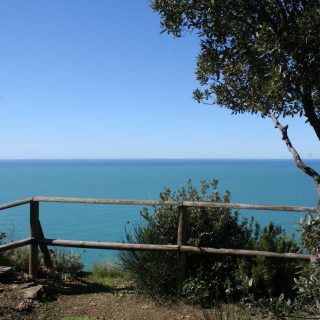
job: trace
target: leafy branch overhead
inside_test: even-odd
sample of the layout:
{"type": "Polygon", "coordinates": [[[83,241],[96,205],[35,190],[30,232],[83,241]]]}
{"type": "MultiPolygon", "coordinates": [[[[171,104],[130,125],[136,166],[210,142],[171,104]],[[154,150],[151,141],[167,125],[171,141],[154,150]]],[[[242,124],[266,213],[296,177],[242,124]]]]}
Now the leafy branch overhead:
{"type": "Polygon", "coordinates": [[[305,116],[320,140],[320,5],[319,1],[304,0],[251,0],[153,0],[151,7],[160,14],[162,31],[180,37],[187,33],[195,32],[200,40],[200,51],[197,62],[196,75],[201,87],[194,91],[194,97],[198,102],[214,103],[232,110],[234,114],[247,112],[260,114],[264,117],[270,114],[277,116],[305,116]]]}

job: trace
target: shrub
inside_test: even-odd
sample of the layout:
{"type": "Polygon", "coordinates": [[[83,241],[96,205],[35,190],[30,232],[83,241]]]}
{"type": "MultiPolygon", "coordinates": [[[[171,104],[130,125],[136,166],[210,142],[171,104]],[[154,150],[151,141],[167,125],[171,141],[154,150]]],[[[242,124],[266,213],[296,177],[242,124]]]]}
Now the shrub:
{"type": "MultiPolygon", "coordinates": [[[[5,265],[8,263],[7,254],[7,252],[6,251],[2,251],[1,253],[0,251],[0,264],[5,265]]],[[[0,245],[3,244],[6,237],[6,234],[2,232],[0,232],[0,245]]]]}
{"type": "MultiPolygon", "coordinates": [[[[249,220],[244,218],[239,222],[239,213],[226,208],[198,208],[194,207],[188,209],[188,224],[187,245],[219,248],[250,249],[269,249],[280,252],[288,250],[298,250],[294,239],[288,239],[280,227],[270,226],[261,230],[258,224],[255,224],[253,219],[249,220]]],[[[251,258],[247,260],[230,256],[196,255],[187,255],[187,276],[183,286],[183,293],[187,298],[204,303],[210,303],[214,300],[228,297],[236,298],[240,296],[241,279],[246,277],[250,279],[254,270],[254,276],[258,279],[264,276],[264,273],[258,274],[258,269],[266,260],[251,258]]],[[[120,253],[119,258],[120,264],[135,280],[139,289],[150,295],[175,295],[177,291],[177,255],[173,253],[154,253],[129,251],[120,253]]],[[[178,208],[174,207],[154,207],[152,213],[146,208],[140,213],[147,223],[136,226],[130,232],[126,232],[126,238],[127,242],[158,244],[176,244],[177,238],[178,208]]],[[[198,191],[189,179],[187,187],[174,192],[167,188],[159,195],[162,201],[172,200],[177,201],[208,201],[226,203],[230,201],[230,191],[222,197],[217,189],[218,180],[214,180],[211,184],[203,180],[198,191]]],[[[292,275],[292,264],[289,268],[281,264],[278,271],[276,263],[270,263],[266,266],[268,273],[280,275],[287,271],[292,275]]],[[[270,294],[267,281],[261,291],[262,296],[270,294]]],[[[281,291],[282,283],[275,283],[271,293],[281,291]]],[[[286,281],[290,274],[281,281],[286,281]]],[[[286,282],[285,287],[290,285],[286,282]]]]}
{"type": "MultiPolygon", "coordinates": [[[[7,263],[13,267],[16,272],[20,272],[20,271],[24,272],[28,272],[29,260],[29,248],[27,247],[22,247],[12,250],[6,252],[7,262],[7,263]]],[[[38,255],[38,263],[40,263],[40,258],[38,255]]]]}
{"type": "MultiPolygon", "coordinates": [[[[8,250],[6,251],[0,252],[0,264],[7,265],[9,265],[13,267],[15,271],[20,272],[20,271],[27,272],[28,270],[29,256],[29,252],[28,247],[20,247],[20,248],[8,250]]],[[[5,241],[7,237],[6,233],[0,233],[0,244],[6,243],[6,241],[5,241]]]]}
{"type": "Polygon", "coordinates": [[[301,239],[303,247],[314,255],[311,263],[304,265],[302,269],[297,273],[297,277],[294,279],[295,283],[295,289],[298,291],[296,301],[300,309],[315,315],[319,315],[320,311],[320,241],[320,223],[319,219],[313,219],[312,215],[310,214],[301,220],[301,239]]]}
{"type": "MultiPolygon", "coordinates": [[[[291,297],[295,294],[293,290],[294,282],[294,275],[300,262],[284,259],[273,259],[259,256],[253,259],[241,259],[239,262],[239,267],[236,273],[239,280],[240,280],[239,287],[246,295],[250,294],[255,299],[266,297],[279,297],[282,293],[287,297],[291,297]]],[[[261,251],[284,252],[298,252],[300,249],[293,235],[290,239],[280,226],[276,226],[271,222],[268,226],[264,227],[261,232],[258,232],[259,236],[252,241],[250,241],[247,247],[248,249],[261,251]]]]}
{"type": "MultiPolygon", "coordinates": [[[[49,275],[55,278],[60,279],[75,279],[78,274],[82,271],[84,266],[80,259],[80,255],[76,255],[69,251],[64,249],[59,250],[54,250],[51,255],[53,264],[53,270],[50,270],[49,275]]],[[[16,249],[0,252],[0,264],[12,266],[16,272],[28,272],[29,260],[29,247],[25,246],[16,249]]],[[[44,263],[40,253],[38,256],[38,264],[40,268],[44,268],[44,263]]],[[[6,235],[5,233],[0,233],[0,245],[5,241],[6,235]]]]}
{"type": "MultiPolygon", "coordinates": [[[[301,247],[306,251],[314,255],[312,263],[306,262],[299,265],[295,271],[289,266],[289,270],[286,275],[284,270],[280,274],[276,274],[279,270],[279,268],[268,267],[269,272],[273,270],[273,281],[271,281],[269,290],[271,291],[275,283],[279,282],[283,283],[283,278],[286,282],[290,282],[291,292],[289,292],[283,288],[280,295],[272,294],[268,297],[258,298],[257,295],[250,294],[250,288],[245,300],[250,309],[260,314],[270,315],[274,318],[280,319],[289,317],[297,318],[314,319],[319,315],[320,309],[320,263],[319,258],[320,236],[320,225],[318,219],[313,219],[312,215],[308,214],[300,223],[301,229],[301,247]]],[[[261,265],[258,269],[263,274],[263,266],[261,265]]],[[[291,243],[293,249],[297,246],[291,243]]],[[[290,248],[286,248],[286,251],[290,251],[290,248]]]]}
{"type": "Polygon", "coordinates": [[[58,249],[60,250],[55,250],[51,256],[52,256],[53,268],[53,272],[58,276],[63,279],[68,280],[72,280],[76,278],[78,274],[82,271],[84,266],[82,262],[81,263],[81,259],[80,255],[76,254],[73,253],[68,250],[64,249],[58,249]]]}

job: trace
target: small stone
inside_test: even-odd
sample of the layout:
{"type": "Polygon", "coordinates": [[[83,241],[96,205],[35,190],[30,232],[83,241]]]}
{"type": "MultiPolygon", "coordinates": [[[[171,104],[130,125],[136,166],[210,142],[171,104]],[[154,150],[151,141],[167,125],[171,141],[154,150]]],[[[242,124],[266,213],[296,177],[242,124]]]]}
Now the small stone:
{"type": "Polygon", "coordinates": [[[36,299],[40,294],[42,290],[43,292],[43,287],[42,285],[38,285],[33,287],[28,288],[23,291],[23,295],[25,299],[36,299]]]}
{"type": "Polygon", "coordinates": [[[29,283],[31,282],[27,283],[24,283],[19,285],[18,288],[19,289],[26,289],[31,287],[34,286],[34,283],[29,283]]]}
{"type": "Polygon", "coordinates": [[[26,311],[31,309],[33,303],[32,299],[28,299],[18,304],[14,309],[21,312],[22,311],[26,311]]]}
{"type": "Polygon", "coordinates": [[[40,307],[40,303],[38,301],[34,301],[33,303],[33,307],[38,308],[40,307]]]}

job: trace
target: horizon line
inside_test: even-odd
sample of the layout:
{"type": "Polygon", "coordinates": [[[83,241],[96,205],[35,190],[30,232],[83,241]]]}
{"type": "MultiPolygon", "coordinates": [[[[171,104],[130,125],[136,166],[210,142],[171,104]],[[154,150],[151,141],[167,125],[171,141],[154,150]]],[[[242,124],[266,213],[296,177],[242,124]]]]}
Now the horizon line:
{"type": "MultiPolygon", "coordinates": [[[[146,161],[151,160],[149,161],[156,160],[192,160],[291,160],[295,161],[293,160],[295,159],[289,157],[287,158],[0,158],[0,161],[122,161],[133,160],[137,161],[141,160],[146,161]]],[[[320,158],[304,158],[302,159],[309,160],[320,160],[320,158]]]]}

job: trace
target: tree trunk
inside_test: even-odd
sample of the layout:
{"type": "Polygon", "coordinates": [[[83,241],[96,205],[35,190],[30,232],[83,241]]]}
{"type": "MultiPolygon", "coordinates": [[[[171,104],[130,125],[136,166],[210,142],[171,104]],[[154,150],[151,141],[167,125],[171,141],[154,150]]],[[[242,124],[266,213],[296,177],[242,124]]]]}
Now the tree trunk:
{"type": "Polygon", "coordinates": [[[304,92],[302,99],[302,102],[305,113],[305,115],[307,118],[310,124],[314,130],[319,140],[320,140],[320,120],[316,114],[314,108],[311,92],[309,89],[305,89],[304,92]]]}

